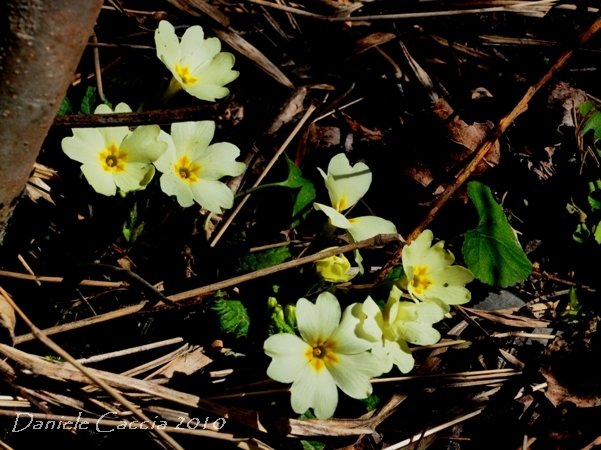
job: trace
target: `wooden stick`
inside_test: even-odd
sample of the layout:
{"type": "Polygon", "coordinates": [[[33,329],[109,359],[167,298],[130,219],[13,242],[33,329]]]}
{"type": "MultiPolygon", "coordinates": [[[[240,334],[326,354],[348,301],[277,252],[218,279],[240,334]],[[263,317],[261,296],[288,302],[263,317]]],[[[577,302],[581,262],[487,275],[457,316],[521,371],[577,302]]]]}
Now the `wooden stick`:
{"type": "Polygon", "coordinates": [[[68,115],[55,117],[52,127],[72,127],[77,128],[100,127],[123,126],[133,126],[157,124],[167,124],[186,121],[211,120],[215,120],[218,116],[216,109],[213,105],[201,105],[201,106],[164,110],[156,110],[140,112],[124,113],[99,114],[81,115],[68,115]]]}
{"type": "MultiPolygon", "coordinates": [[[[295,260],[287,262],[209,285],[166,297],[173,302],[192,298],[259,278],[314,262],[321,259],[359,249],[384,245],[394,241],[402,242],[401,236],[397,234],[389,234],[385,235],[378,235],[372,238],[327,251],[320,252],[295,260]]],[[[108,313],[74,322],[42,330],[48,335],[75,329],[129,315],[139,312],[148,303],[146,301],[108,313]]],[[[15,337],[15,345],[35,339],[34,335],[30,333],[15,337]]],[[[159,302],[157,306],[163,304],[159,302]]]]}
{"type": "MultiPolygon", "coordinates": [[[[61,283],[64,279],[61,277],[39,276],[31,275],[8,271],[0,270],[0,276],[19,279],[27,280],[44,282],[61,283]]],[[[78,285],[85,286],[90,286],[110,288],[118,288],[127,287],[130,285],[125,282],[97,281],[99,280],[82,280],[78,285]]]]}
{"type": "Polygon", "coordinates": [[[457,418],[453,420],[440,425],[429,429],[423,433],[418,434],[413,437],[397,443],[391,446],[386,447],[382,450],[396,450],[418,441],[423,438],[431,435],[446,428],[447,428],[471,418],[479,414],[484,410],[482,408],[465,415],[457,418]]]}
{"type": "Polygon", "coordinates": [[[76,361],[83,364],[97,362],[102,361],[113,358],[132,354],[178,343],[183,342],[183,338],[178,337],[171,339],[153,343],[135,347],[117,351],[94,356],[87,358],[81,358],[76,361]]]}

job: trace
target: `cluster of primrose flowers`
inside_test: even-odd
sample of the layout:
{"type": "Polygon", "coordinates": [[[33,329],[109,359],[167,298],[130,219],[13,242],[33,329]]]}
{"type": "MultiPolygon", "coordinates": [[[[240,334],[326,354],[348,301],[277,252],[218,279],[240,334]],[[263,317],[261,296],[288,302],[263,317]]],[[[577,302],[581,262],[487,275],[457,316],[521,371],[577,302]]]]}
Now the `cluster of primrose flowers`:
{"type": "MultiPolygon", "coordinates": [[[[195,201],[210,212],[220,214],[222,208],[232,208],[234,198],[233,193],[220,179],[226,176],[239,176],[245,169],[245,164],[235,161],[241,151],[231,143],[211,143],[215,130],[215,123],[211,121],[173,123],[170,135],[155,125],[137,127],[132,131],[125,126],[103,128],[73,129],[73,136],[64,138],[61,145],[66,155],[82,164],[81,169],[85,177],[96,192],[109,196],[115,195],[118,187],[123,192],[142,190],[149,184],[155,173],[155,168],[161,172],[160,187],[168,195],[174,195],[181,206],[186,207],[193,205],[195,201]]],[[[221,51],[221,42],[216,38],[205,39],[202,28],[198,25],[188,28],[180,42],[171,23],[162,20],[154,35],[158,57],[172,73],[173,78],[163,98],[167,98],[182,89],[201,100],[214,101],[229,95],[229,90],[223,86],[238,77],[239,72],[231,70],[234,63],[234,55],[221,51]]],[[[111,107],[101,104],[95,109],[94,114],[112,113],[111,107]]],[[[131,112],[131,108],[124,103],[119,103],[113,111],[118,113],[131,112]]]]}
{"type": "Polygon", "coordinates": [[[333,415],[338,402],[338,387],[351,398],[362,399],[372,394],[371,378],[387,373],[395,366],[405,374],[415,366],[409,344],[428,345],[438,342],[441,334],[432,326],[449,312],[449,305],[467,303],[472,296],[465,285],[475,277],[468,269],[453,265],[454,255],[445,249],[442,241],[432,246],[433,234],[427,229],[414,241],[403,249],[402,261],[405,274],[399,284],[408,291],[411,301],[401,301],[402,290],[393,285],[386,305],[382,310],[370,296],[364,302],[348,305],[343,314],[337,298],[329,292],[321,293],[314,304],[303,298],[297,301],[296,316],[300,336],[283,333],[270,336],[264,343],[264,353],[273,358],[267,370],[268,377],[283,383],[291,383],[291,403],[293,411],[302,414],[312,407],[318,419],[327,419],[333,415]]]}

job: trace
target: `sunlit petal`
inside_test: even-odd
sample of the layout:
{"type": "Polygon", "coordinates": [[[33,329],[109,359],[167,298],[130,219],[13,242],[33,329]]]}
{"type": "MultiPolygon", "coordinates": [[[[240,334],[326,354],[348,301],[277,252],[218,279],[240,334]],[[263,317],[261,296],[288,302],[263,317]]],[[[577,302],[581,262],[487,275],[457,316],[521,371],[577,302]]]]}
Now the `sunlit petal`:
{"type": "Polygon", "coordinates": [[[273,359],[267,371],[267,375],[274,380],[284,383],[290,383],[294,381],[304,366],[308,365],[308,360],[305,354],[311,351],[311,347],[296,335],[283,333],[270,336],[264,343],[264,352],[273,359]]]}
{"type": "Polygon", "coordinates": [[[175,66],[180,60],[180,50],[179,41],[174,28],[169,22],[162,20],[155,32],[155,41],[157,52],[157,56],[167,67],[171,72],[175,74],[175,66]]]}
{"type": "Polygon", "coordinates": [[[201,178],[195,183],[190,184],[189,187],[195,200],[204,208],[216,214],[221,214],[221,208],[228,209],[233,206],[234,196],[230,188],[225,184],[219,181],[206,180],[201,178]]]}
{"type": "Polygon", "coordinates": [[[232,144],[223,142],[224,143],[216,143],[211,145],[204,150],[195,161],[202,166],[202,178],[209,180],[218,180],[226,176],[237,176],[243,173],[246,167],[244,163],[234,161],[240,154],[239,148],[232,144]]]}
{"type": "Polygon", "coordinates": [[[176,159],[186,154],[191,161],[196,160],[199,156],[203,154],[213,138],[215,130],[215,122],[211,121],[201,121],[197,122],[182,122],[173,124],[171,128],[171,134],[176,151],[176,159]]]}
{"type": "Polygon", "coordinates": [[[348,230],[354,242],[358,242],[364,240],[369,239],[379,234],[396,234],[397,232],[396,226],[390,221],[374,216],[365,216],[349,219],[351,226],[348,230]]]}
{"type": "Polygon", "coordinates": [[[172,173],[166,172],[161,176],[160,181],[161,190],[168,195],[175,195],[179,204],[183,207],[188,207],[194,205],[194,199],[191,191],[187,184],[178,177],[172,173]]]}
{"type": "Polygon", "coordinates": [[[326,341],[340,323],[341,313],[341,309],[337,299],[334,295],[328,292],[322,292],[318,297],[314,304],[302,297],[297,303],[296,313],[299,331],[304,340],[311,345],[321,342],[322,343],[326,341]]]}
{"type": "Polygon", "coordinates": [[[433,239],[433,233],[429,230],[424,230],[415,240],[403,248],[402,259],[403,267],[418,265],[430,247],[433,239]]]}
{"type": "Polygon", "coordinates": [[[111,174],[98,169],[98,165],[83,164],[81,169],[86,179],[96,192],[108,196],[113,196],[116,192],[116,184],[111,174]]]}
{"type": "Polygon", "coordinates": [[[127,152],[127,162],[133,162],[149,163],[158,159],[167,149],[167,144],[161,141],[157,141],[161,128],[157,125],[150,125],[148,126],[142,126],[138,127],[126,137],[121,145],[121,150],[127,152]]]}
{"type": "Polygon", "coordinates": [[[314,203],[314,208],[323,212],[328,216],[331,223],[336,227],[340,228],[347,229],[352,227],[351,223],[346,219],[346,217],[329,206],[318,203],[314,203]]]}
{"type": "Polygon", "coordinates": [[[341,212],[349,208],[358,202],[366,193],[372,181],[372,175],[370,169],[363,163],[357,163],[352,168],[345,153],[339,153],[331,159],[328,168],[328,173],[325,179],[330,198],[332,205],[337,211],[341,212]]]}
{"type": "Polygon", "coordinates": [[[334,364],[327,364],[327,367],[337,385],[348,395],[353,398],[360,399],[368,397],[372,392],[372,386],[369,380],[370,377],[381,375],[379,362],[376,356],[370,353],[363,352],[363,353],[349,355],[345,354],[338,355],[338,362],[334,364]]]}
{"type": "Polygon", "coordinates": [[[294,411],[299,414],[303,413],[309,408],[313,406],[316,418],[324,420],[329,418],[334,414],[338,401],[338,394],[335,381],[328,370],[322,370],[316,373],[309,364],[299,371],[296,379],[291,387],[291,404],[294,411]]]}

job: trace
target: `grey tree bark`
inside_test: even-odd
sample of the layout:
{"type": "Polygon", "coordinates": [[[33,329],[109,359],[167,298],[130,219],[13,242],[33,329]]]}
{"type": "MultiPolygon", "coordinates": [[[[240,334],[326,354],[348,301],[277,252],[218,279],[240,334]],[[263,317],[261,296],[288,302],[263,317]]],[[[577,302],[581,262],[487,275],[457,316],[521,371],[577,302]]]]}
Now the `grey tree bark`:
{"type": "Polygon", "coordinates": [[[0,5],[0,243],[4,238],[7,225],[16,204],[25,186],[43,142],[67,90],[102,6],[102,0],[1,0],[0,5]]]}

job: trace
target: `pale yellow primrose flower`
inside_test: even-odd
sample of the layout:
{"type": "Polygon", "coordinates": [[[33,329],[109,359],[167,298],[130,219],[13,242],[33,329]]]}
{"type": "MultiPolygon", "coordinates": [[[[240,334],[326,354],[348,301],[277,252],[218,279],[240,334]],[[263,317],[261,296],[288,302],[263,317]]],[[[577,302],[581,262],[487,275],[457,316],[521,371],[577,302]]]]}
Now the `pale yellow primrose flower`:
{"type": "MultiPolygon", "coordinates": [[[[358,163],[352,168],[345,154],[341,153],[333,157],[329,163],[327,176],[322,170],[318,169],[324,178],[331,202],[332,207],[318,203],[314,203],[314,208],[324,212],[328,217],[331,224],[338,228],[347,229],[351,242],[356,242],[374,237],[379,234],[390,234],[397,233],[396,227],[392,222],[376,216],[366,216],[348,219],[341,213],[354,205],[365,195],[372,181],[372,175],[368,166],[362,163],[358,163]]],[[[361,273],[363,273],[363,268],[361,264],[362,258],[357,249],[354,254],[361,273]]]]}
{"type": "Polygon", "coordinates": [[[169,22],[162,20],[155,33],[155,41],[158,57],[172,73],[173,77],[169,90],[173,93],[178,89],[182,88],[190,94],[202,100],[211,101],[225,97],[229,94],[229,89],[222,87],[239,77],[239,72],[232,70],[235,58],[231,53],[221,52],[221,43],[218,38],[211,38],[205,39],[203,29],[199,26],[193,26],[187,29],[180,42],[173,27],[169,22]]]}
{"type": "Polygon", "coordinates": [[[436,302],[415,302],[400,301],[401,292],[397,287],[393,286],[383,312],[369,296],[362,304],[353,304],[353,314],[361,319],[356,331],[358,335],[373,342],[372,354],[379,357],[382,365],[381,369],[383,373],[390,372],[394,363],[402,373],[409,373],[414,365],[414,360],[407,342],[419,345],[432,345],[440,340],[440,333],[431,325],[443,319],[445,312],[436,302]]]}
{"type": "Polygon", "coordinates": [[[177,196],[178,203],[183,207],[189,207],[196,201],[204,208],[215,214],[221,214],[221,208],[229,209],[233,206],[234,196],[229,187],[224,183],[218,180],[226,176],[239,176],[245,169],[245,164],[234,160],[241,154],[239,148],[230,143],[216,143],[209,146],[215,131],[215,124],[212,120],[211,121],[190,122],[174,123],[171,128],[171,136],[162,130],[159,139],[167,144],[167,150],[155,163],[156,168],[163,173],[160,180],[161,189],[167,194],[177,196]]]}
{"type": "MultiPolygon", "coordinates": [[[[164,153],[167,147],[166,143],[157,141],[160,131],[159,125],[140,126],[130,133],[128,126],[98,128],[72,129],[73,137],[67,137],[63,139],[61,145],[63,150],[68,157],[82,163],[81,169],[85,177],[96,192],[109,196],[115,195],[117,187],[125,192],[144,189],[153,177],[155,170],[151,163],[164,153]]],[[[130,107],[124,103],[119,103],[115,109],[115,113],[132,112],[130,107]]],[[[97,107],[94,114],[113,113],[109,106],[102,104],[97,107]]]]}
{"type": "MultiPolygon", "coordinates": [[[[356,276],[356,273],[348,273],[351,265],[347,258],[342,254],[335,255],[316,261],[316,270],[319,276],[325,280],[334,283],[341,283],[349,281],[356,276]]],[[[321,251],[324,252],[338,247],[330,247],[321,251]]]]}
{"type": "Polygon", "coordinates": [[[368,397],[372,392],[370,378],[381,374],[379,361],[376,356],[366,352],[372,345],[369,341],[359,338],[354,332],[359,320],[352,315],[350,308],[346,308],[341,322],[341,309],[337,299],[332,293],[324,292],[319,295],[315,304],[303,298],[297,302],[296,313],[300,337],[290,334],[278,334],[270,336],[264,343],[264,352],[273,359],[267,370],[267,375],[278,382],[291,383],[291,406],[296,413],[302,414],[312,407],[318,419],[327,419],[333,415],[338,402],[337,386],[350,397],[360,399],[368,397]]]}
{"type": "Polygon", "coordinates": [[[440,241],[432,247],[433,233],[429,230],[425,230],[410,244],[403,248],[402,257],[402,262],[405,275],[401,282],[401,287],[407,290],[412,297],[424,301],[440,301],[447,305],[463,304],[468,302],[471,298],[471,292],[464,286],[475,278],[472,272],[466,268],[459,266],[452,266],[455,259],[453,254],[449,251],[444,249],[444,241],[440,241]]]}

